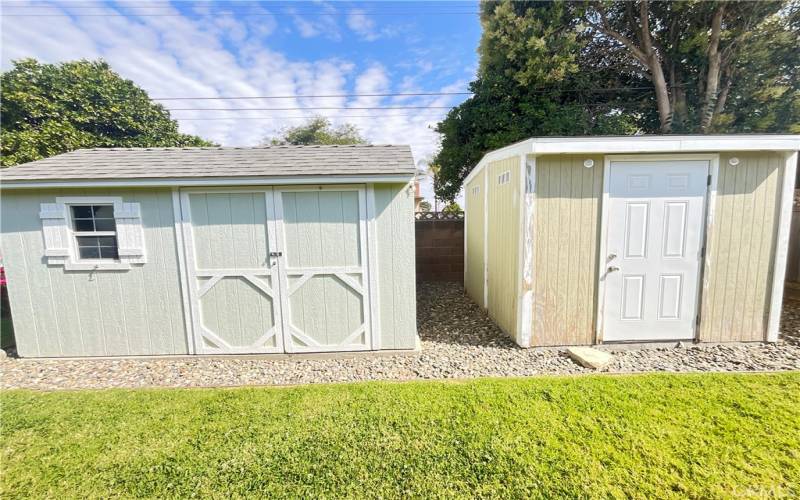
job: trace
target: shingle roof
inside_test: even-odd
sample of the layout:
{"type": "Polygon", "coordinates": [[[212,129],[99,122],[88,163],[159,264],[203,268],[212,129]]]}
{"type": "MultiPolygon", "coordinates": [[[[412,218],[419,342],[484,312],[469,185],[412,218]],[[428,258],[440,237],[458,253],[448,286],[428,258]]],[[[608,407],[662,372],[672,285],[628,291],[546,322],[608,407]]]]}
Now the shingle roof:
{"type": "Polygon", "coordinates": [[[414,174],[415,169],[410,147],[405,145],[363,145],[281,146],[251,148],[104,148],[79,150],[0,170],[0,181],[34,181],[107,179],[155,179],[178,178],[323,176],[358,175],[414,174]]]}

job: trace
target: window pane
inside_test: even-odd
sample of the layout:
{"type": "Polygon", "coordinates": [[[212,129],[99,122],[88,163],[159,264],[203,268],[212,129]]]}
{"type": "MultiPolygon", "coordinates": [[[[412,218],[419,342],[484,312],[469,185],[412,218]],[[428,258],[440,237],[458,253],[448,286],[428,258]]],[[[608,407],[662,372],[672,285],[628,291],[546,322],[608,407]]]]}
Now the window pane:
{"type": "Polygon", "coordinates": [[[94,236],[79,236],[75,239],[77,239],[78,245],[81,247],[99,246],[98,237],[94,236]]]}
{"type": "Polygon", "coordinates": [[[115,231],[115,219],[95,219],[95,227],[96,231],[115,231]]]}
{"type": "Polygon", "coordinates": [[[98,206],[93,206],[94,216],[97,218],[113,218],[114,214],[113,213],[113,205],[100,205],[98,206]]]}
{"type": "Polygon", "coordinates": [[[75,231],[95,231],[94,225],[92,219],[74,219],[75,231]]]}
{"type": "Polygon", "coordinates": [[[112,246],[116,247],[117,246],[116,239],[114,236],[104,236],[102,237],[97,237],[98,245],[101,246],[112,246]]]}
{"type": "Polygon", "coordinates": [[[92,206],[72,206],[73,218],[92,218],[92,206]]]}
{"type": "Polygon", "coordinates": [[[79,247],[79,253],[81,259],[96,259],[100,258],[100,253],[98,247],[79,247]]]}
{"type": "Polygon", "coordinates": [[[98,248],[100,248],[100,252],[101,258],[110,259],[118,259],[118,254],[116,247],[107,247],[103,246],[98,248]]]}

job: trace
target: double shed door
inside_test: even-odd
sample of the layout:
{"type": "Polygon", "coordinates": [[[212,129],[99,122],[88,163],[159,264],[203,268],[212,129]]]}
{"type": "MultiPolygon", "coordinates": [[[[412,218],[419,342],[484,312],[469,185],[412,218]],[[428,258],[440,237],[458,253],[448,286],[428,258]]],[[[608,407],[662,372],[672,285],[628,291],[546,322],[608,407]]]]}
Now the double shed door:
{"type": "Polygon", "coordinates": [[[370,350],[371,346],[366,254],[365,193],[363,186],[305,186],[264,188],[242,190],[182,191],[181,198],[188,284],[196,353],[208,354],[306,352],[370,350]]]}

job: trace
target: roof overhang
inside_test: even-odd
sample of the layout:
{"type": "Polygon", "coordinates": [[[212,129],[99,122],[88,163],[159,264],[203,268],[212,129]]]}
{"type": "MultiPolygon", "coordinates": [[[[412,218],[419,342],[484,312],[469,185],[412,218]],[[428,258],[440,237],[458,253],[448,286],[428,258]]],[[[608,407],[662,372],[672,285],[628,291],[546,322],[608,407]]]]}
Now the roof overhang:
{"type": "Polygon", "coordinates": [[[572,154],[625,154],[648,153],[702,153],[732,151],[800,151],[800,135],[742,135],[715,135],[701,136],[697,135],[651,136],[606,136],[584,137],[545,137],[528,139],[490,152],[485,155],[464,180],[464,186],[473,179],[486,163],[519,155],[572,154]]]}
{"type": "Polygon", "coordinates": [[[150,178],[140,179],[97,179],[31,180],[11,180],[7,181],[0,179],[0,189],[63,188],[125,188],[148,187],[202,187],[284,185],[348,184],[379,183],[405,183],[414,179],[415,173],[402,174],[358,175],[351,176],[345,175],[313,176],[257,177],[150,178]]]}

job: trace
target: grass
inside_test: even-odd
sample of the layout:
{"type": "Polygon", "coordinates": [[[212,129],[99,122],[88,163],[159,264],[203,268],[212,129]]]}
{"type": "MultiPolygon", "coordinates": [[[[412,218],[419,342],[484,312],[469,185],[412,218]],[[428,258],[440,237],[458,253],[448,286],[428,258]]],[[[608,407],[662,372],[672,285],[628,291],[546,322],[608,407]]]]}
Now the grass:
{"type": "Polygon", "coordinates": [[[25,391],[2,392],[2,466],[0,497],[227,497],[256,496],[301,497],[597,497],[660,497],[797,496],[800,492],[800,374],[595,376],[521,379],[487,379],[465,382],[372,383],[276,388],[87,391],[49,393],[25,391]]]}

